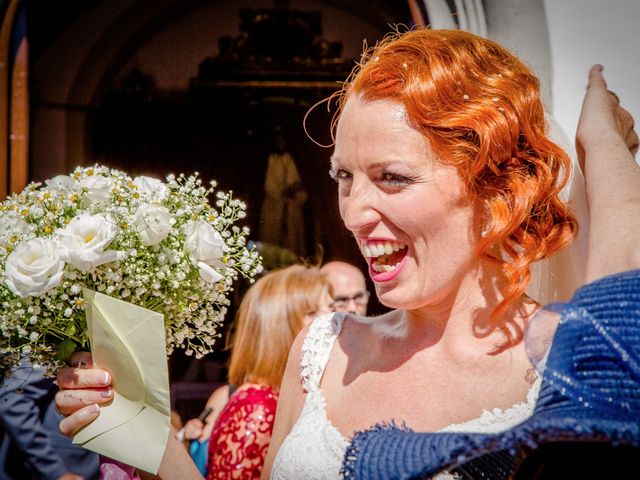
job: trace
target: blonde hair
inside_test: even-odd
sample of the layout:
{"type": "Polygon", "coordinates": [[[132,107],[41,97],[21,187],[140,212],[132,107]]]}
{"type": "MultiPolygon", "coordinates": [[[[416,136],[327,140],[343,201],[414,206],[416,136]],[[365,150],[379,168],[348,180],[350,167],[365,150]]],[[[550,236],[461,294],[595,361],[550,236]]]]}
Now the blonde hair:
{"type": "Polygon", "coordinates": [[[235,328],[230,344],[232,348],[228,377],[229,383],[237,386],[247,383],[257,383],[266,384],[274,388],[279,388],[285,368],[289,351],[296,336],[303,327],[305,315],[315,313],[323,295],[330,293],[330,287],[325,274],[317,268],[300,265],[294,265],[286,268],[268,273],[257,281],[247,292],[241,303],[236,317],[235,328]]]}

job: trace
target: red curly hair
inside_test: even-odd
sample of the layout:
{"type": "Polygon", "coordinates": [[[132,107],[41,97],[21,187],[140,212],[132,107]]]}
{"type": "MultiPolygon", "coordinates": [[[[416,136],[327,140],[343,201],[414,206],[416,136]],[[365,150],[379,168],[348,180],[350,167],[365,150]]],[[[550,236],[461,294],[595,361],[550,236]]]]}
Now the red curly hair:
{"type": "Polygon", "coordinates": [[[351,95],[359,95],[366,101],[389,99],[399,102],[404,106],[410,124],[425,136],[440,161],[456,167],[470,195],[484,204],[487,218],[479,249],[480,257],[501,267],[506,281],[503,290],[504,297],[491,314],[489,321],[492,329],[499,328],[507,335],[508,343],[517,342],[522,336],[522,330],[504,321],[505,314],[521,297],[530,280],[532,263],[550,256],[572,241],[577,231],[577,221],[559,196],[570,175],[570,160],[565,152],[547,137],[547,127],[538,80],[525,65],[506,49],[494,42],[460,30],[437,30],[424,29],[391,36],[366,53],[344,86],[340,102],[342,108],[351,95]]]}

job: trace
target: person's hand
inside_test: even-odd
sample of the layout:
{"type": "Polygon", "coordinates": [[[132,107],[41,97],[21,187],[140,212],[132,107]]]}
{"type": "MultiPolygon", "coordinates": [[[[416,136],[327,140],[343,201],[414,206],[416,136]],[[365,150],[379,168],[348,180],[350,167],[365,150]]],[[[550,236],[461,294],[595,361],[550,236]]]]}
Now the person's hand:
{"type": "Polygon", "coordinates": [[[634,121],[630,113],[621,107],[619,98],[615,93],[607,90],[607,85],[602,73],[603,69],[602,65],[594,65],[589,72],[589,81],[582,108],[576,134],[576,145],[581,170],[585,170],[585,151],[592,151],[600,145],[607,145],[611,140],[626,145],[633,155],[637,153],[639,142],[638,136],[634,129],[634,121]]]}
{"type": "Polygon", "coordinates": [[[85,480],[83,476],[70,472],[66,472],[61,476],[56,480],[85,480]]]}
{"type": "Polygon", "coordinates": [[[199,419],[195,418],[188,421],[185,425],[184,438],[191,441],[197,439],[200,443],[207,441],[210,437],[214,426],[214,422],[201,422],[199,419]]]}
{"type": "Polygon", "coordinates": [[[201,443],[205,441],[209,440],[215,424],[215,422],[205,422],[202,431],[200,435],[199,440],[201,443]]]}
{"type": "Polygon", "coordinates": [[[65,417],[59,424],[60,431],[67,436],[72,436],[82,427],[97,418],[100,412],[100,405],[110,402],[113,397],[113,391],[111,387],[111,376],[107,371],[93,368],[91,355],[86,352],[77,352],[72,355],[71,362],[72,367],[66,367],[59,370],[57,376],[57,382],[60,390],[55,397],[56,409],[65,417]]]}
{"type": "Polygon", "coordinates": [[[184,438],[190,441],[199,438],[203,431],[204,423],[197,418],[193,418],[186,423],[184,427],[184,438]]]}

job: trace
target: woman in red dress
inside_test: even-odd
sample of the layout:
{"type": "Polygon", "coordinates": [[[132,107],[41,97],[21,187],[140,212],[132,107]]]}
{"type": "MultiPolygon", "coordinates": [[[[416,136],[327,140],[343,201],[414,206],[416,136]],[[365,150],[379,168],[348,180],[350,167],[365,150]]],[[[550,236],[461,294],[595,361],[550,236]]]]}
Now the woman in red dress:
{"type": "Polygon", "coordinates": [[[289,349],[298,332],[318,314],[329,312],[330,288],[325,275],[316,268],[295,265],[265,275],[250,288],[240,305],[236,320],[236,328],[232,341],[232,352],[229,370],[229,384],[238,386],[218,417],[210,437],[207,479],[260,479],[263,462],[270,442],[278,397],[278,391],[285,368],[289,349]]]}

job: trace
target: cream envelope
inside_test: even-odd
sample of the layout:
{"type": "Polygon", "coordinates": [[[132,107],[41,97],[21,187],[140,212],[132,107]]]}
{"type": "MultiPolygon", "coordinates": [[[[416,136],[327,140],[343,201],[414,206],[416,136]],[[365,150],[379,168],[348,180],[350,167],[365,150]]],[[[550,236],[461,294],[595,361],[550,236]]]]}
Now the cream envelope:
{"type": "Polygon", "coordinates": [[[169,387],[163,315],[105,295],[85,289],[83,293],[88,305],[86,311],[89,337],[94,365],[112,372],[114,397],[112,403],[102,407],[99,416],[75,435],[73,442],[90,450],[151,473],[156,474],[167,443],[170,427],[169,387]]]}

